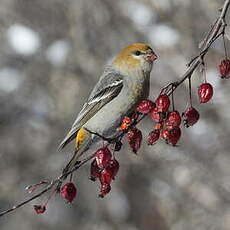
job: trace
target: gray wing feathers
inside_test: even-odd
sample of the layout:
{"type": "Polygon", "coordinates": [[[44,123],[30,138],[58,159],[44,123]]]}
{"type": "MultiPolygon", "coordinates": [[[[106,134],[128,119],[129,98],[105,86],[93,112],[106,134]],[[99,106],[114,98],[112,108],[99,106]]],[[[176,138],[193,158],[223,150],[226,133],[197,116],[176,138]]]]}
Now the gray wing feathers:
{"type": "Polygon", "coordinates": [[[123,86],[123,83],[122,76],[117,72],[108,67],[107,67],[104,72],[99,81],[94,88],[89,97],[87,101],[83,106],[82,110],[79,113],[69,132],[61,143],[59,147],[61,149],[65,147],[69,142],[75,138],[79,129],[95,114],[105,105],[109,102],[119,94],[123,86]]]}

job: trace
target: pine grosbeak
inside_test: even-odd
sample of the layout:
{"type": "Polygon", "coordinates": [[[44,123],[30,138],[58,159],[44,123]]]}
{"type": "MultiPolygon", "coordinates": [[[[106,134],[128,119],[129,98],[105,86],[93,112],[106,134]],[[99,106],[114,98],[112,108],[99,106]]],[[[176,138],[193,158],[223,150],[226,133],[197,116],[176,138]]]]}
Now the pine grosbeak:
{"type": "Polygon", "coordinates": [[[69,142],[76,138],[75,154],[62,172],[65,173],[72,169],[78,160],[79,157],[93,144],[99,139],[97,135],[91,133],[89,130],[108,138],[111,138],[119,134],[119,127],[123,117],[132,113],[137,105],[140,101],[147,98],[149,94],[150,77],[150,73],[152,69],[153,62],[156,60],[157,56],[149,46],[145,44],[138,43],[136,44],[132,44],[122,49],[109,66],[106,67],[102,75],[92,91],[87,101],[78,115],[69,132],[60,145],[61,149],[65,147],[69,142]]]}

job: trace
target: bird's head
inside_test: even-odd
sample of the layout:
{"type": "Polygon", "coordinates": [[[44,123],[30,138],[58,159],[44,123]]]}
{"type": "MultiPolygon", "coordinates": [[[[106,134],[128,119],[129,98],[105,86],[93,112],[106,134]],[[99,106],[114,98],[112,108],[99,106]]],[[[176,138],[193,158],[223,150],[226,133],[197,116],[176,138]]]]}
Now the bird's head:
{"type": "Polygon", "coordinates": [[[114,67],[120,71],[125,73],[130,72],[141,71],[146,72],[150,72],[152,68],[153,63],[157,58],[157,56],[153,51],[150,46],[140,43],[135,43],[124,47],[116,57],[113,62],[114,67]]]}

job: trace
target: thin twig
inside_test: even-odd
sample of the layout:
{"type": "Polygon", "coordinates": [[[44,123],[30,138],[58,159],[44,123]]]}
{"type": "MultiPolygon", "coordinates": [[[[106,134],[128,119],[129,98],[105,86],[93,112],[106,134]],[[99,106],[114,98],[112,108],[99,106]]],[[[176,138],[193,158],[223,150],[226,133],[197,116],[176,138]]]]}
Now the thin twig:
{"type": "Polygon", "coordinates": [[[11,208],[7,210],[0,213],[0,217],[15,210],[16,209],[21,208],[19,207],[23,206],[28,203],[37,198],[41,196],[51,189],[57,182],[56,182],[57,180],[53,181],[52,181],[49,186],[40,192],[28,199],[27,199],[24,201],[16,205],[15,205],[11,208]]]}
{"type": "Polygon", "coordinates": [[[191,108],[192,106],[192,95],[191,82],[191,76],[188,78],[189,82],[189,102],[191,108]]]}
{"type": "Polygon", "coordinates": [[[94,154],[91,155],[87,157],[83,160],[71,170],[68,172],[64,174],[63,174],[56,179],[50,182],[50,184],[44,189],[40,192],[29,198],[23,201],[9,209],[0,213],[0,217],[5,215],[6,214],[11,212],[32,201],[41,196],[50,190],[56,185],[60,182],[61,182],[63,178],[64,178],[78,169],[83,165],[93,158],[96,155],[94,154]]]}
{"type": "Polygon", "coordinates": [[[192,75],[195,70],[201,63],[201,61],[203,58],[207,53],[212,44],[223,34],[224,34],[226,25],[225,20],[225,16],[229,7],[230,1],[230,0],[226,0],[223,5],[222,10],[218,18],[218,19],[208,34],[210,36],[205,37],[204,40],[205,41],[199,55],[198,55],[192,59],[192,61],[188,64],[188,68],[186,72],[182,75],[181,79],[178,81],[173,90],[172,89],[166,94],[171,95],[173,91],[187,79],[192,75]]]}
{"type": "Polygon", "coordinates": [[[225,38],[225,34],[223,33],[222,35],[224,47],[225,54],[225,58],[227,61],[228,57],[226,45],[225,38]]]}

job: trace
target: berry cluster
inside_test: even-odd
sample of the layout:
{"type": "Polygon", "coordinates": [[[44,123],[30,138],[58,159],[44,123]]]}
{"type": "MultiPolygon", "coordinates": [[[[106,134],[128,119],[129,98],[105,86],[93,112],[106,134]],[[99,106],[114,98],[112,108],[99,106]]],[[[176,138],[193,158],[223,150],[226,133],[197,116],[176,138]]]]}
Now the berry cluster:
{"type": "MultiPolygon", "coordinates": [[[[91,163],[90,172],[90,179],[95,182],[98,178],[100,181],[100,190],[99,197],[103,198],[104,196],[110,192],[111,188],[111,183],[115,178],[119,169],[119,162],[115,159],[114,154],[110,151],[108,147],[105,147],[98,149],[95,154],[95,157],[91,163]]],[[[61,197],[70,203],[73,201],[77,194],[77,190],[73,182],[68,182],[61,187],[60,192],[61,197]]],[[[49,201],[53,195],[53,193],[52,192],[50,196],[47,200],[43,205],[34,205],[34,209],[37,214],[41,214],[45,212],[46,211],[46,207],[49,201]]],[[[28,192],[32,192],[40,186],[49,183],[47,182],[41,182],[39,183],[28,187],[28,192]]]]}
{"type": "MultiPolygon", "coordinates": [[[[194,125],[199,120],[200,116],[198,111],[192,106],[191,87],[191,78],[189,78],[189,89],[190,99],[188,108],[181,114],[174,108],[174,100],[172,96],[172,111],[169,110],[171,102],[168,94],[162,91],[155,101],[145,100],[140,103],[136,109],[137,114],[145,114],[143,115],[149,114],[154,122],[155,122],[153,131],[150,132],[148,136],[148,144],[151,145],[155,144],[160,138],[164,139],[166,143],[175,146],[178,142],[181,136],[181,129],[180,127],[182,119],[185,127],[189,127],[194,125]]],[[[130,146],[135,154],[140,147],[142,139],[142,134],[140,130],[132,126],[133,123],[133,119],[125,116],[120,127],[121,130],[128,130],[128,141],[130,146]]],[[[203,70],[204,74],[204,80],[205,82],[200,85],[197,92],[200,103],[206,103],[210,101],[213,96],[213,88],[211,84],[207,82],[206,77],[204,64],[202,63],[203,70]]],[[[230,60],[226,58],[221,63],[219,66],[219,71],[221,79],[227,79],[230,75],[230,60]]],[[[174,90],[172,90],[171,93],[172,95],[174,90]]]]}
{"type": "Polygon", "coordinates": [[[111,188],[111,183],[115,178],[119,169],[119,162],[114,158],[114,154],[112,154],[108,147],[104,147],[99,149],[98,149],[95,154],[95,159],[91,162],[90,178],[92,181],[96,181],[97,177],[100,181],[100,185],[101,184],[99,197],[103,198],[104,196],[110,192],[111,188]]]}
{"type": "Polygon", "coordinates": [[[148,144],[151,145],[155,144],[156,142],[160,137],[166,141],[166,143],[173,145],[173,146],[176,145],[181,135],[180,125],[181,123],[181,117],[178,111],[176,111],[173,107],[173,111],[169,111],[170,104],[170,100],[168,96],[165,94],[160,94],[156,100],[155,102],[156,106],[150,113],[152,119],[155,123],[154,129],[153,131],[149,133],[148,140],[148,144]]]}

